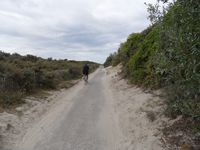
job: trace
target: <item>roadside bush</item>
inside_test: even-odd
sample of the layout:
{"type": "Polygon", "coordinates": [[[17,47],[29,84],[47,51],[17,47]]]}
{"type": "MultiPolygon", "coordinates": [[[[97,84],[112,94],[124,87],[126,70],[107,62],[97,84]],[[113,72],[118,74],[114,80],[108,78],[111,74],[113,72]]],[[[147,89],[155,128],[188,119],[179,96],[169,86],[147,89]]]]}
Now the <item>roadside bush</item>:
{"type": "Polygon", "coordinates": [[[126,42],[121,44],[119,50],[118,48],[118,53],[120,60],[125,67],[126,67],[126,64],[127,66],[129,60],[132,56],[137,50],[139,46],[139,45],[143,40],[144,37],[143,36],[141,33],[132,33],[134,34],[130,34],[128,37],[126,42]]]}
{"type": "Polygon", "coordinates": [[[82,74],[82,69],[83,65],[87,63],[90,67],[92,72],[100,65],[94,62],[86,61],[75,61],[61,60],[45,59],[38,57],[32,55],[22,56],[18,54],[13,54],[5,53],[0,51],[0,107],[12,106],[18,103],[20,104],[24,101],[21,99],[24,95],[28,95],[38,90],[45,89],[53,89],[57,88],[59,84],[65,81],[69,81],[71,80],[80,78],[82,74]]]}
{"type": "MultiPolygon", "coordinates": [[[[195,0],[178,0],[171,3],[169,2],[167,7],[162,10],[159,10],[159,3],[155,5],[149,4],[148,3],[150,15],[149,17],[153,24],[153,25],[140,33],[133,33],[128,37],[126,42],[121,44],[116,55],[119,59],[123,66],[122,71],[133,83],[149,88],[160,88],[164,89],[168,100],[168,109],[171,114],[175,115],[182,115],[199,120],[200,112],[199,114],[200,106],[200,54],[200,12],[199,14],[200,6],[199,1],[195,0]]],[[[113,59],[112,55],[106,59],[106,64],[112,63],[113,59]]],[[[168,2],[164,0],[161,0],[157,2],[168,2]]]]}
{"type": "Polygon", "coordinates": [[[22,78],[23,83],[22,87],[23,85],[22,89],[27,93],[31,92],[33,88],[34,90],[35,86],[35,75],[34,71],[30,69],[26,69],[25,71],[24,69],[23,76],[23,80],[22,78]]]}
{"type": "Polygon", "coordinates": [[[20,91],[16,91],[10,92],[6,91],[2,92],[1,90],[0,95],[0,107],[5,108],[9,108],[14,107],[20,104],[23,104],[24,102],[24,100],[22,98],[24,97],[24,93],[20,91]]]}
{"type": "Polygon", "coordinates": [[[107,67],[112,65],[113,55],[114,54],[110,54],[107,58],[105,62],[104,63],[104,67],[107,67]]]}
{"type": "Polygon", "coordinates": [[[55,78],[55,77],[54,73],[46,73],[44,78],[43,81],[43,87],[47,88],[48,89],[55,89],[57,84],[58,84],[55,78]]]}
{"type": "Polygon", "coordinates": [[[68,71],[69,73],[69,78],[71,79],[75,79],[81,77],[82,73],[82,68],[76,67],[71,67],[71,69],[70,67],[68,71]]]}
{"type": "Polygon", "coordinates": [[[169,99],[169,105],[171,109],[172,113],[178,114],[182,114],[195,118],[195,116],[200,116],[199,112],[200,88],[200,58],[200,24],[199,26],[200,19],[200,15],[197,10],[200,10],[200,3],[194,0],[188,1],[178,0],[163,18],[160,24],[161,31],[160,32],[160,36],[159,51],[156,55],[156,62],[155,64],[156,72],[162,76],[161,81],[165,86],[166,91],[169,99]]]}
{"type": "Polygon", "coordinates": [[[141,85],[151,86],[155,83],[153,82],[155,73],[155,71],[153,66],[152,65],[153,57],[158,49],[159,35],[158,33],[159,31],[158,27],[153,27],[149,33],[144,37],[143,42],[137,47],[139,48],[134,51],[136,51],[134,55],[129,59],[128,66],[128,73],[131,79],[134,83],[143,84],[141,85]]]}

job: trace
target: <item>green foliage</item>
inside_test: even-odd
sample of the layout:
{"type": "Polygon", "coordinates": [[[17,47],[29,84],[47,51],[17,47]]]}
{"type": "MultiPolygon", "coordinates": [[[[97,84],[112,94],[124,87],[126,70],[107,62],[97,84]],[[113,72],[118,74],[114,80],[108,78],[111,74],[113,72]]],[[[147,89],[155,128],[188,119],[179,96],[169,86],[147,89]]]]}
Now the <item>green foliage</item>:
{"type": "Polygon", "coordinates": [[[6,92],[1,91],[0,94],[0,106],[4,108],[8,108],[24,103],[23,99],[22,98],[24,97],[24,93],[20,91],[10,92],[4,91],[6,92]]]}
{"type": "Polygon", "coordinates": [[[23,84],[22,89],[23,87],[24,91],[28,93],[29,91],[30,93],[33,88],[34,90],[35,84],[35,75],[34,71],[30,69],[26,69],[25,71],[24,69],[23,75],[23,79],[22,77],[23,84]]]}
{"type": "MultiPolygon", "coordinates": [[[[118,57],[123,66],[123,73],[134,83],[146,87],[165,89],[167,99],[168,97],[169,111],[174,115],[180,114],[191,117],[200,121],[200,54],[200,12],[199,14],[200,6],[199,0],[178,0],[172,3],[169,2],[166,8],[159,10],[160,4],[158,3],[154,5],[148,4],[149,8],[148,9],[150,16],[149,17],[153,25],[140,33],[133,33],[128,37],[126,42],[121,44],[115,57],[118,57]]],[[[108,59],[112,65],[113,56],[112,54],[108,59]]],[[[158,2],[168,2],[165,0],[161,0],[158,2]]]]}
{"type": "Polygon", "coordinates": [[[158,27],[152,27],[151,31],[145,36],[142,42],[142,43],[139,44],[135,54],[131,57],[128,63],[128,72],[132,81],[135,83],[146,85],[148,85],[153,84],[151,79],[154,76],[151,74],[154,74],[154,69],[151,63],[153,61],[152,59],[155,54],[155,53],[158,48],[159,35],[158,32],[159,31],[158,27]]]}
{"type": "Polygon", "coordinates": [[[162,74],[163,76],[162,81],[165,85],[167,94],[168,93],[172,111],[178,114],[182,114],[187,115],[192,117],[196,116],[200,116],[199,108],[200,90],[200,55],[200,24],[199,26],[200,18],[200,12],[199,14],[200,7],[200,3],[194,0],[188,1],[178,0],[173,7],[169,10],[168,14],[163,17],[163,22],[159,25],[161,26],[160,39],[161,39],[159,51],[156,56],[157,57],[156,70],[157,74],[162,74]],[[161,61],[163,63],[157,63],[161,61]]]}
{"type": "Polygon", "coordinates": [[[98,66],[98,64],[92,62],[86,61],[81,61],[55,60],[51,59],[53,58],[43,59],[32,55],[22,56],[18,54],[13,54],[5,53],[0,51],[0,107],[6,107],[14,105],[18,103],[22,103],[21,98],[25,95],[33,93],[36,89],[54,89],[60,86],[57,86],[64,81],[68,81],[80,78],[82,74],[82,68],[86,63],[90,65],[91,72],[95,70],[98,66]]]}
{"type": "Polygon", "coordinates": [[[104,64],[104,67],[107,67],[113,65],[111,66],[115,66],[118,65],[120,62],[120,58],[117,56],[120,56],[116,53],[112,53],[114,54],[110,54],[110,55],[106,60],[104,64]]]}
{"type": "Polygon", "coordinates": [[[126,42],[121,44],[119,49],[118,52],[120,59],[123,64],[127,64],[128,61],[133,54],[134,54],[138,47],[140,42],[143,41],[143,37],[142,34],[138,33],[134,33],[130,35],[129,36],[126,42]]]}
{"type": "Polygon", "coordinates": [[[81,72],[83,71],[78,67],[71,67],[70,69],[69,67],[68,74],[69,72],[69,77],[70,79],[74,79],[78,78],[83,74],[81,72]]]}

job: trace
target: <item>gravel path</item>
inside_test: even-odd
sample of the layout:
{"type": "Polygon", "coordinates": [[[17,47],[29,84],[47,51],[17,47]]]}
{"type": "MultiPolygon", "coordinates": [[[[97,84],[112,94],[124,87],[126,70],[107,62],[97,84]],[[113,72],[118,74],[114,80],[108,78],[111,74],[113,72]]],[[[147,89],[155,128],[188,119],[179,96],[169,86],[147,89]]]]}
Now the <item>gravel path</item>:
{"type": "Polygon", "coordinates": [[[107,94],[107,90],[105,78],[106,75],[103,69],[98,69],[97,71],[89,81],[88,85],[84,85],[84,83],[80,83],[70,96],[69,93],[62,96],[63,102],[56,106],[53,110],[43,117],[40,122],[27,132],[22,141],[18,145],[18,149],[23,150],[88,150],[117,150],[117,139],[118,135],[117,128],[115,128],[115,119],[113,119],[112,109],[109,102],[109,97],[107,94]],[[70,101],[66,99],[70,97],[71,97],[70,101]]]}

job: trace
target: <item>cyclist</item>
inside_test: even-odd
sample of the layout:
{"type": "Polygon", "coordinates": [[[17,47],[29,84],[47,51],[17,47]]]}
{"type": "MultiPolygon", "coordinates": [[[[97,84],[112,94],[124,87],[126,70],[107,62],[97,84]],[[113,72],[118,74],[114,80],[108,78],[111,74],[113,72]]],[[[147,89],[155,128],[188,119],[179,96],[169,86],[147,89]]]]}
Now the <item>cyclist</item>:
{"type": "Polygon", "coordinates": [[[89,71],[89,67],[86,63],[83,68],[83,80],[84,78],[85,82],[88,82],[88,77],[89,71]]]}

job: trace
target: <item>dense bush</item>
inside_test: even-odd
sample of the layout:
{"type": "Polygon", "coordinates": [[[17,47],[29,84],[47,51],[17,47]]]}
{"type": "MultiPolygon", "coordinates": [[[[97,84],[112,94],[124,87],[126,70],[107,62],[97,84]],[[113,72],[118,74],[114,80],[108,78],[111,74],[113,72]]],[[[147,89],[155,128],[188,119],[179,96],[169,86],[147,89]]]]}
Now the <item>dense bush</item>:
{"type": "Polygon", "coordinates": [[[89,64],[92,72],[98,67],[98,64],[92,62],[86,61],[81,61],[55,60],[51,59],[53,58],[43,59],[32,55],[22,56],[18,54],[13,54],[5,53],[0,51],[0,107],[5,107],[12,106],[16,104],[19,104],[23,102],[21,98],[25,95],[30,94],[38,89],[53,89],[57,87],[61,82],[80,78],[82,74],[82,68],[85,63],[89,64]]]}
{"type": "MultiPolygon", "coordinates": [[[[173,3],[168,3],[168,6],[162,11],[159,10],[159,3],[154,6],[150,4],[148,10],[150,13],[150,18],[153,24],[153,25],[140,33],[133,33],[128,37],[126,42],[121,44],[116,55],[113,57],[118,57],[123,66],[123,72],[133,83],[147,87],[156,88],[161,88],[165,89],[166,97],[168,98],[169,112],[174,115],[181,114],[188,117],[191,117],[196,120],[200,120],[200,47],[200,12],[199,14],[200,6],[199,1],[195,0],[178,0],[173,3]]],[[[111,66],[114,58],[108,57],[111,66]]],[[[161,1],[168,2],[165,0],[159,0],[161,1]]]]}
{"type": "Polygon", "coordinates": [[[160,39],[159,51],[156,55],[157,60],[155,64],[157,74],[163,75],[161,82],[165,84],[166,90],[169,96],[170,102],[169,104],[174,113],[183,114],[191,117],[200,119],[200,56],[200,24],[199,26],[200,18],[200,14],[199,12],[200,8],[200,4],[198,1],[194,0],[187,1],[183,0],[178,0],[171,8],[166,15],[162,18],[162,22],[160,24],[160,39]]]}
{"type": "Polygon", "coordinates": [[[114,54],[110,54],[109,57],[108,56],[104,64],[104,68],[105,67],[111,66],[109,65],[116,66],[120,61],[118,56],[120,55],[117,55],[117,53],[112,53],[114,54]]]}
{"type": "Polygon", "coordinates": [[[24,98],[24,93],[20,91],[14,91],[10,92],[6,91],[1,91],[0,94],[0,106],[3,108],[8,108],[13,107],[17,105],[22,104],[24,103],[23,96],[24,98]]]}
{"type": "Polygon", "coordinates": [[[150,31],[144,38],[142,42],[137,46],[136,53],[129,59],[128,66],[128,72],[132,82],[139,84],[148,85],[155,85],[154,82],[155,73],[153,72],[155,71],[153,66],[152,65],[152,61],[154,61],[152,56],[154,56],[156,51],[158,47],[159,40],[158,27],[152,27],[150,30],[150,31]]]}

